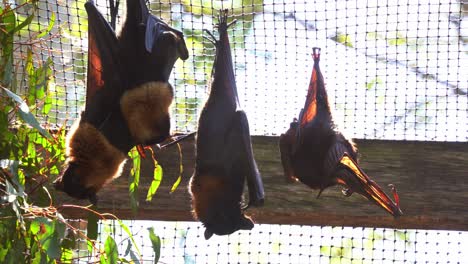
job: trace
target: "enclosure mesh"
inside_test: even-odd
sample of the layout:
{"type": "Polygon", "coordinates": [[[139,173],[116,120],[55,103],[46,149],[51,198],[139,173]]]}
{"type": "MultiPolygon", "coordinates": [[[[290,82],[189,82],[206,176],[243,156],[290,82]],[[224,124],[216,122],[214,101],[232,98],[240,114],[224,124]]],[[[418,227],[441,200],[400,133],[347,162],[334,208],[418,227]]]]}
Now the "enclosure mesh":
{"type": "MultiPolygon", "coordinates": [[[[230,8],[230,17],[238,20],[229,32],[240,103],[247,113],[252,135],[278,135],[284,132],[303,106],[313,63],[311,56],[312,47],[322,48],[321,65],[336,124],[346,130],[351,137],[372,139],[443,141],[468,141],[468,24],[466,16],[467,4],[460,1],[439,0],[347,1],[300,1],[296,0],[206,1],[175,0],[151,2],[150,9],[174,27],[183,30],[191,58],[176,63],[170,81],[175,88],[172,130],[184,132],[196,130],[198,115],[209,92],[208,87],[214,55],[214,46],[203,38],[203,29],[213,30],[219,8],[230,8]]],[[[179,222],[155,222],[133,221],[128,224],[138,243],[143,259],[149,262],[154,258],[147,232],[147,227],[153,227],[162,240],[161,263],[438,263],[468,263],[468,233],[455,231],[433,231],[285,225],[258,225],[251,231],[241,231],[232,235],[204,240],[202,227],[199,223],[179,222]]],[[[87,45],[87,19],[82,0],[39,1],[40,11],[35,19],[39,28],[47,26],[53,16],[56,22],[46,40],[34,46],[35,59],[52,58],[52,76],[48,84],[48,92],[54,95],[51,111],[41,117],[50,126],[70,125],[83,107],[85,97],[87,45]]],[[[100,240],[104,241],[107,234],[112,233],[119,246],[119,252],[124,255],[128,239],[122,230],[112,222],[100,222],[100,240]]],[[[95,261],[88,254],[85,243],[76,253],[83,262],[95,261]]],[[[108,1],[96,0],[99,9],[108,17],[108,1]]],[[[25,57],[26,45],[19,45],[18,57],[25,57]]],[[[16,69],[19,76],[24,72],[24,65],[19,65],[16,69]]],[[[18,35],[19,42],[28,36],[18,35]]],[[[24,84],[28,79],[20,78],[20,84],[24,84]]]]}
{"type": "MultiPolygon", "coordinates": [[[[376,228],[330,227],[294,225],[256,225],[252,231],[240,231],[228,236],[214,236],[206,241],[203,236],[204,228],[200,223],[186,222],[139,221],[124,221],[130,229],[141,256],[138,257],[145,263],[151,263],[154,259],[154,253],[148,234],[148,228],[153,227],[154,231],[161,239],[160,263],[328,263],[468,263],[468,256],[466,250],[468,246],[468,232],[428,230],[403,230],[376,228]]],[[[130,259],[130,251],[126,252],[130,238],[115,221],[101,221],[99,225],[99,232],[97,248],[102,248],[107,236],[111,235],[115,240],[118,246],[119,255],[130,259]]],[[[76,256],[82,256],[79,261],[83,263],[96,261],[96,257],[90,257],[85,244],[74,252],[76,256]]],[[[132,246],[133,253],[138,256],[136,247],[132,246]]]]}
{"type": "MultiPolygon", "coordinates": [[[[303,105],[312,68],[311,47],[322,47],[321,65],[336,123],[354,138],[411,140],[468,141],[468,66],[467,53],[468,41],[467,4],[460,1],[439,0],[347,1],[303,1],[293,0],[207,1],[174,0],[150,2],[152,13],[162,18],[176,28],[183,30],[191,56],[186,62],[177,61],[170,81],[175,86],[176,98],[173,107],[172,129],[184,132],[196,130],[198,115],[208,93],[208,86],[214,55],[214,46],[202,37],[204,29],[213,30],[218,9],[230,8],[230,17],[238,20],[229,32],[240,101],[249,118],[252,135],[278,135],[284,132],[303,105]]],[[[87,17],[82,0],[40,1],[40,11],[37,19],[44,28],[54,13],[56,20],[51,35],[56,34],[41,50],[42,56],[53,58],[53,78],[50,83],[49,92],[55,92],[56,98],[52,111],[44,118],[49,124],[70,124],[84,104],[87,42],[87,17]]],[[[96,0],[98,7],[108,17],[108,0],[96,0]]],[[[122,3],[119,14],[123,14],[124,3],[122,3]]]]}

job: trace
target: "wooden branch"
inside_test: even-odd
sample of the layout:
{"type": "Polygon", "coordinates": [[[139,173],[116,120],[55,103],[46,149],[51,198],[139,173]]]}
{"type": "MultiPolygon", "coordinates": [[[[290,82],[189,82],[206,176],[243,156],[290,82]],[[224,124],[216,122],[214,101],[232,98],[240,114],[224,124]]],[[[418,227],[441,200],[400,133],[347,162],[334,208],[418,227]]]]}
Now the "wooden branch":
{"type": "MultiPolygon", "coordinates": [[[[397,187],[404,215],[396,220],[382,209],[355,194],[350,197],[343,197],[340,187],[333,187],[325,190],[319,199],[316,198],[318,191],[312,190],[300,183],[286,183],[284,179],[280,159],[277,137],[254,136],[252,140],[256,159],[260,170],[263,176],[266,195],[265,207],[249,209],[247,212],[257,223],[384,227],[412,229],[429,229],[468,230],[468,143],[357,140],[361,155],[361,165],[368,174],[373,179],[390,194],[390,188],[386,186],[391,183],[397,187]]],[[[128,176],[123,176],[107,186],[98,193],[100,211],[113,213],[122,219],[169,220],[189,221],[193,220],[190,210],[190,197],[187,190],[188,182],[193,171],[194,157],[194,143],[192,138],[182,143],[184,172],[181,184],[174,193],[168,193],[179,173],[179,155],[176,146],[157,151],[157,156],[164,171],[163,181],[152,202],[145,202],[146,193],[152,179],[152,166],[150,160],[146,160],[141,172],[140,189],[140,206],[136,215],[131,212],[128,194],[128,176]]],[[[71,210],[62,212],[69,218],[86,218],[87,212],[71,210]]],[[[57,195],[58,203],[77,203],[76,201],[62,195],[57,195]]]]}

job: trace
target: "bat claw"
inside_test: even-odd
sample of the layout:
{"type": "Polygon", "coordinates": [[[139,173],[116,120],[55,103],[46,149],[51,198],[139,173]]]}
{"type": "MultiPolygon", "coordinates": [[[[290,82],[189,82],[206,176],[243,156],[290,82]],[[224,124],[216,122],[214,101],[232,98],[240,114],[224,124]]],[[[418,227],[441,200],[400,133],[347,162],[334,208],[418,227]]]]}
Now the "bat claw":
{"type": "Polygon", "coordinates": [[[399,196],[397,192],[396,187],[392,184],[387,185],[390,187],[394,198],[395,205],[399,208],[400,208],[399,196]]]}
{"type": "Polygon", "coordinates": [[[209,41],[213,44],[216,45],[218,42],[212,32],[206,29],[202,30],[207,33],[211,38],[207,37],[208,36],[203,36],[203,38],[209,41]]]}

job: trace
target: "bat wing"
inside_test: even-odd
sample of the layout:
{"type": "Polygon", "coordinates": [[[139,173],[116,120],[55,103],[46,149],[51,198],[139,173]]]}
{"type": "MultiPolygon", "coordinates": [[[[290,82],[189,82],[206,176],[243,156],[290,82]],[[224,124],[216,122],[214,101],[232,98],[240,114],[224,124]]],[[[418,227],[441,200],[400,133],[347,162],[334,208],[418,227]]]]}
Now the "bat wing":
{"type": "Polygon", "coordinates": [[[88,1],[85,6],[88,16],[88,68],[87,77],[86,104],[83,119],[99,128],[102,123],[107,118],[109,113],[118,108],[120,96],[124,91],[124,85],[122,75],[123,71],[119,59],[119,48],[116,36],[112,28],[97,9],[93,2],[88,1]]]}
{"type": "MultiPolygon", "coordinates": [[[[236,162],[232,166],[246,177],[249,194],[249,201],[248,206],[259,206],[263,205],[264,199],[264,189],[262,179],[253,155],[248,122],[245,112],[241,111],[237,111],[234,118],[233,126],[231,132],[234,136],[234,140],[230,142],[232,147],[238,149],[236,162]]],[[[235,176],[239,177],[239,175],[232,175],[235,176]]]]}
{"type": "Polygon", "coordinates": [[[322,76],[319,65],[320,53],[318,48],[313,48],[313,52],[314,64],[307,95],[305,105],[300,115],[299,120],[300,126],[303,127],[307,124],[313,121],[317,116],[318,99],[320,100],[319,96],[321,96],[322,91],[325,91],[323,76],[322,76]]]}
{"type": "Polygon", "coordinates": [[[360,167],[354,157],[353,157],[348,153],[352,153],[349,148],[351,146],[342,142],[334,145],[327,154],[324,167],[326,172],[333,177],[335,182],[345,186],[347,188],[343,193],[348,196],[355,192],[365,197],[369,200],[372,201],[394,216],[398,216],[402,214],[401,210],[398,203],[398,197],[395,191],[394,194],[396,203],[391,200],[378,184],[373,181],[360,167]]]}
{"type": "Polygon", "coordinates": [[[297,149],[298,145],[302,144],[304,129],[308,126],[312,126],[318,123],[325,124],[332,124],[332,120],[331,111],[330,111],[327,93],[325,87],[324,79],[319,66],[320,56],[320,48],[313,48],[313,56],[314,64],[307,95],[304,107],[300,113],[298,122],[299,126],[296,132],[296,140],[293,149],[297,149]]]}
{"type": "Polygon", "coordinates": [[[295,137],[298,124],[296,119],[291,123],[290,127],[286,133],[280,135],[279,142],[280,152],[282,165],[284,170],[284,174],[286,181],[291,182],[296,181],[294,170],[292,166],[292,160],[294,151],[293,146],[295,146],[295,141],[296,137],[295,137]]]}

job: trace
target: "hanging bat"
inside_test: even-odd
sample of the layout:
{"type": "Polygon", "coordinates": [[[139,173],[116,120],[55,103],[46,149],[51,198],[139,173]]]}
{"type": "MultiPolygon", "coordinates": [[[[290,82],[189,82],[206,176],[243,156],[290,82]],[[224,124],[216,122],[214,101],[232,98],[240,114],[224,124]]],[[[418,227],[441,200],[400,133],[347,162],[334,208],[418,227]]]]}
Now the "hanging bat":
{"type": "Polygon", "coordinates": [[[86,2],[85,7],[88,14],[89,30],[87,91],[85,109],[69,131],[66,143],[66,170],[55,182],[55,187],[78,199],[88,199],[93,203],[97,202],[96,193],[105,184],[120,175],[129,150],[138,144],[151,144],[163,141],[169,134],[170,127],[169,118],[169,109],[173,96],[172,86],[166,81],[177,58],[187,59],[188,55],[182,33],[170,27],[150,14],[143,0],[127,0],[127,16],[119,37],[116,36],[113,30],[92,2],[86,2]]]}
{"type": "Polygon", "coordinates": [[[192,198],[192,206],[195,217],[203,223],[206,229],[204,235],[208,240],[213,234],[222,235],[230,234],[241,229],[248,230],[252,229],[254,225],[251,219],[242,212],[250,206],[262,206],[264,199],[264,193],[262,180],[253,156],[247,117],[244,111],[240,110],[227,30],[232,23],[227,25],[227,18],[228,10],[220,11],[218,28],[219,36],[219,41],[209,32],[210,39],[216,47],[216,55],[213,68],[210,95],[200,115],[196,143],[196,158],[195,171],[190,182],[190,191],[192,198]],[[245,207],[240,204],[246,179],[249,191],[249,203],[245,207]]]}
{"type": "Polygon", "coordinates": [[[314,65],[304,109],[300,113],[299,120],[295,119],[286,133],[280,136],[280,149],[282,163],[287,180],[292,181],[298,180],[313,189],[319,189],[319,195],[326,188],[338,184],[345,186],[344,194],[348,196],[355,192],[360,194],[378,205],[394,216],[400,216],[402,212],[399,207],[398,195],[393,187],[394,202],[385,194],[383,190],[362,171],[357,162],[357,148],[351,141],[346,139],[336,128],[333,122],[323,77],[319,68],[320,48],[313,48],[314,65]]]}

